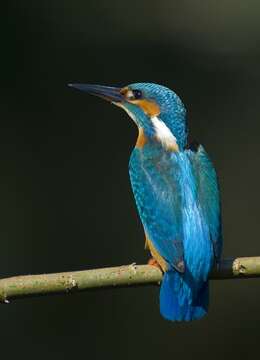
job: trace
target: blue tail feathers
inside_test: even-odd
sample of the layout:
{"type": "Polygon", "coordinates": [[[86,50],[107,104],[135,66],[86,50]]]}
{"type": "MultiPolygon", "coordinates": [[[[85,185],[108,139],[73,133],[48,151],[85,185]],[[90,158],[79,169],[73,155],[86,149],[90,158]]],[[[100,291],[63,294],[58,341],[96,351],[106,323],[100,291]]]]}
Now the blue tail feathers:
{"type": "Polygon", "coordinates": [[[209,289],[208,282],[203,282],[198,290],[194,289],[192,280],[186,277],[185,274],[181,274],[174,270],[170,270],[164,274],[163,280],[161,285],[160,294],[160,311],[163,317],[172,321],[189,321],[202,318],[207,313],[209,300],[209,289]]]}

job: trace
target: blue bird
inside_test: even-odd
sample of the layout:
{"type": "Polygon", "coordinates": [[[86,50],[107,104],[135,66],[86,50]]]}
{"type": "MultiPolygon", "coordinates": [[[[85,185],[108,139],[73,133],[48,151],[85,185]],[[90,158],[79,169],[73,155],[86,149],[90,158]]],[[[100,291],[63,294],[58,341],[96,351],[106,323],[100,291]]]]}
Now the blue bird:
{"type": "Polygon", "coordinates": [[[160,309],[162,316],[171,321],[189,321],[201,318],[207,313],[209,301],[209,291],[208,278],[214,262],[218,263],[220,259],[222,250],[222,236],[219,189],[215,170],[203,146],[195,143],[189,145],[187,141],[188,130],[186,120],[186,110],[180,98],[171,90],[161,85],[150,83],[135,83],[122,88],[83,84],[68,84],[73,87],[105,99],[124,109],[137,125],[139,133],[135,147],[131,155],[129,166],[130,177],[133,191],[138,210],[145,231],[145,243],[151,254],[164,273],[160,291],[160,309]]]}

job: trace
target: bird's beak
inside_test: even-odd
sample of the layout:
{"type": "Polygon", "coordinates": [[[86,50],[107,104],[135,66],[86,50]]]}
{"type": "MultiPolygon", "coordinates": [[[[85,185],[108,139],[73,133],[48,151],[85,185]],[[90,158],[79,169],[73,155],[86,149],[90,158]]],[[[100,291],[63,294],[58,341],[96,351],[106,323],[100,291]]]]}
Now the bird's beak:
{"type": "Polygon", "coordinates": [[[69,86],[77,89],[102,98],[106,100],[111,102],[120,103],[122,102],[124,98],[120,91],[121,91],[121,88],[113,87],[98,85],[84,84],[76,83],[68,84],[68,87],[69,86]]]}

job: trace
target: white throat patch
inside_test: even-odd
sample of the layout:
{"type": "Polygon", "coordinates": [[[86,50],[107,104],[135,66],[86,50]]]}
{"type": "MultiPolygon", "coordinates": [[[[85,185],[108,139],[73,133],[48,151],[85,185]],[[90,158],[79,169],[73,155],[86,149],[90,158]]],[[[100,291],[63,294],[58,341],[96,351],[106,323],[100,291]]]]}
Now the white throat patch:
{"type": "Polygon", "coordinates": [[[155,130],[156,138],[162,143],[163,147],[164,147],[168,150],[178,151],[178,147],[177,143],[176,138],[171,131],[162,120],[161,120],[156,116],[152,116],[151,119],[153,125],[155,130]]]}
{"type": "MultiPolygon", "coordinates": [[[[176,138],[171,131],[162,120],[160,120],[157,116],[153,116],[150,118],[155,131],[155,135],[157,140],[161,142],[162,146],[167,150],[174,151],[176,152],[180,150],[179,149],[176,138]]],[[[138,126],[138,124],[137,120],[134,114],[130,111],[125,106],[120,103],[116,102],[112,102],[117,106],[123,108],[138,126]]]]}

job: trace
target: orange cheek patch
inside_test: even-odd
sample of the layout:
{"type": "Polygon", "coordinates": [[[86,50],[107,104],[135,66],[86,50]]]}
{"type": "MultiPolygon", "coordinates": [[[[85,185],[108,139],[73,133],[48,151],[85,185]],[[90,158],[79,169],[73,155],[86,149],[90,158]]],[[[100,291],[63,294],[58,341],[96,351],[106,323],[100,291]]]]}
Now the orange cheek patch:
{"type": "Polygon", "coordinates": [[[150,117],[157,116],[160,114],[160,109],[159,105],[155,102],[150,100],[142,99],[138,100],[136,100],[130,101],[130,102],[139,106],[145,113],[146,114],[150,116],[150,117]]]}

